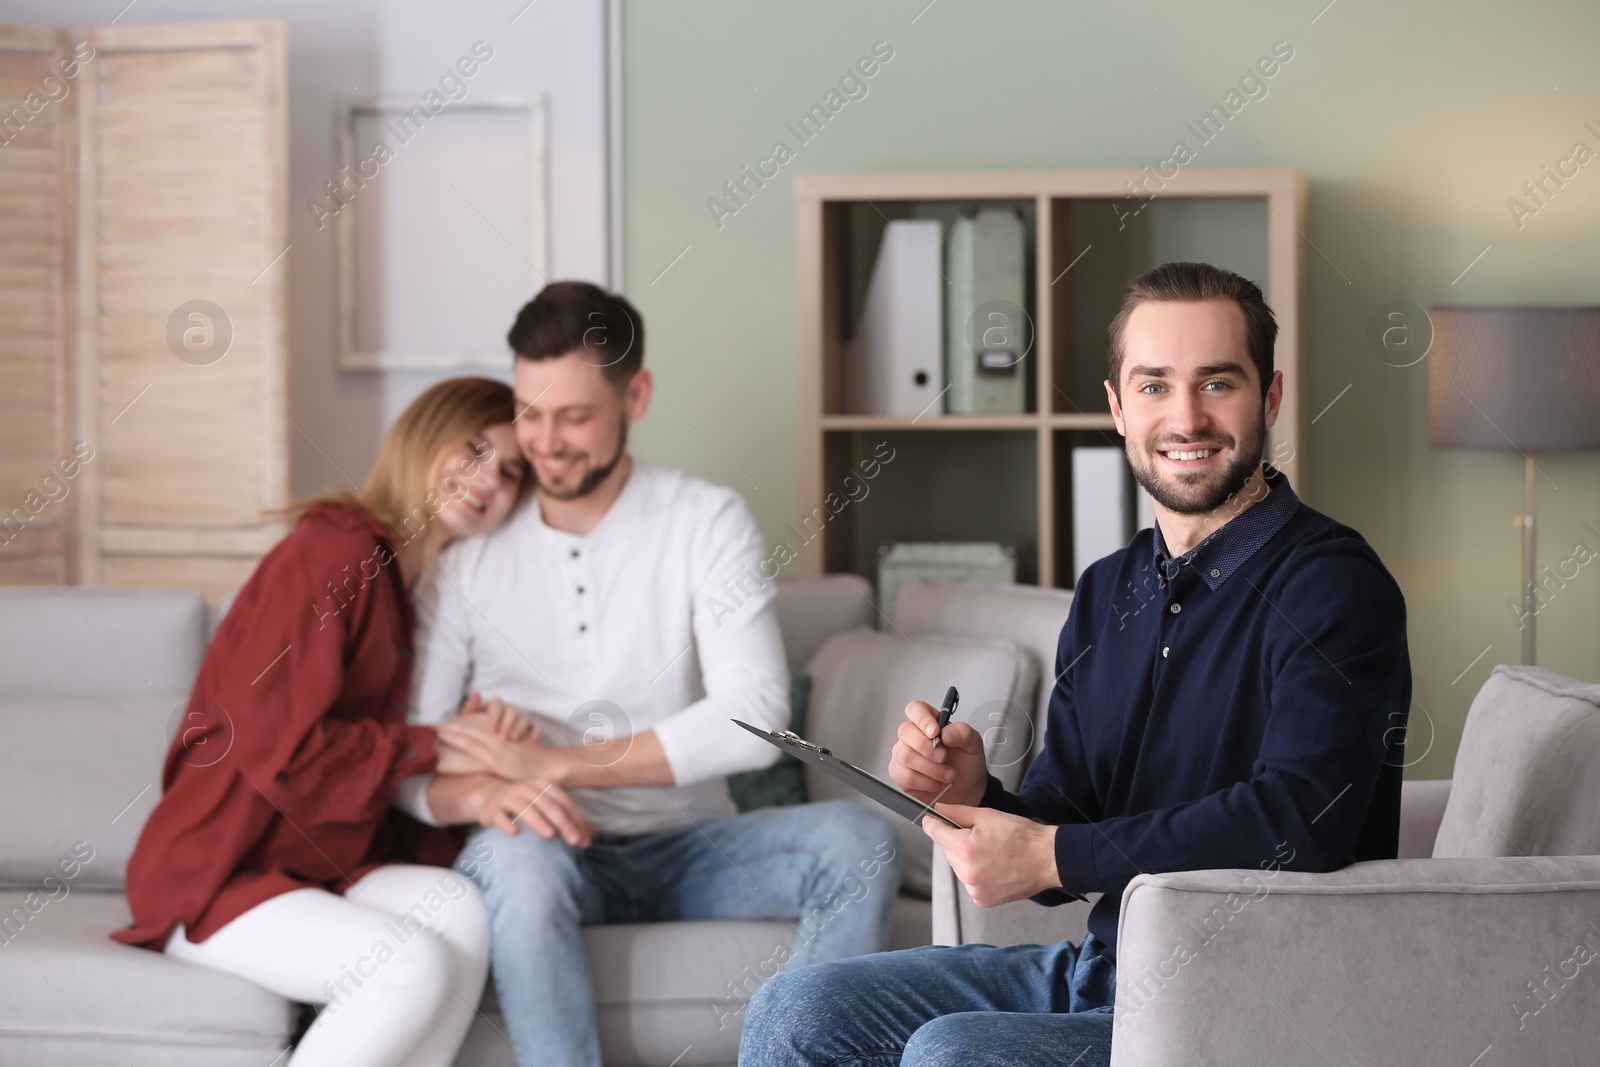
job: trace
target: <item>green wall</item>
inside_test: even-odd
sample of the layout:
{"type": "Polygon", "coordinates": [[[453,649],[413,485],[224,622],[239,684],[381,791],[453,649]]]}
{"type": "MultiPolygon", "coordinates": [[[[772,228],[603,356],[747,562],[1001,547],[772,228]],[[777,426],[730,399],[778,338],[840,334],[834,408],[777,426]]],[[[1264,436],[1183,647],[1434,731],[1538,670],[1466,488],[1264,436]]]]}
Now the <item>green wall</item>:
{"type": "MultiPolygon", "coordinates": [[[[796,499],[794,223],[790,179],[797,171],[1153,167],[1209,108],[1281,40],[1295,53],[1196,157],[1193,167],[1291,166],[1308,176],[1305,347],[1307,419],[1323,411],[1305,438],[1313,506],[1358,529],[1375,547],[1406,593],[1415,688],[1409,775],[1448,777],[1469,703],[1495,663],[1520,661],[1520,632],[1508,602],[1519,596],[1522,460],[1518,454],[1432,450],[1426,441],[1426,362],[1400,369],[1378,360],[1363,339],[1368,317],[1384,302],[1600,302],[1600,161],[1586,165],[1519,226],[1506,203],[1553,165],[1580,140],[1600,152],[1600,69],[1593,60],[1600,10],[1588,3],[1435,0],[1381,5],[1361,0],[1127,5],[1095,0],[1067,4],[958,0],[787,4],[700,0],[632,1],[623,10],[625,289],[645,314],[661,396],[634,439],[642,454],[743,490],[769,535],[816,502],[796,499]],[[895,54],[812,141],[802,146],[784,127],[816,103],[880,40],[895,54]],[[706,202],[784,139],[796,153],[778,175],[719,225],[706,202]]],[[[1600,454],[1544,455],[1539,502],[1541,564],[1571,558],[1576,542],[1599,548],[1600,454]]],[[[1538,615],[1541,666],[1600,682],[1600,562],[1581,566],[1538,615]]],[[[1096,270],[1092,252],[1074,270],[1096,270]]]]}

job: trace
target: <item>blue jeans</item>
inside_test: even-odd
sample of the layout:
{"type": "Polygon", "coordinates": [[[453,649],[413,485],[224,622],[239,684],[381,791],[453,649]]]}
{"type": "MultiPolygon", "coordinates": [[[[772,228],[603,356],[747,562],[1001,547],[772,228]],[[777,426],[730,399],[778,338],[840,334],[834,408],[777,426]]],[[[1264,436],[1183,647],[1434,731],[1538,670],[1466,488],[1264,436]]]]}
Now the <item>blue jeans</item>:
{"type": "Polygon", "coordinates": [[[1053,945],[926,947],[816,965],[780,974],[763,985],[749,1004],[741,1042],[739,1067],[806,1065],[896,1067],[1046,1067],[1109,1067],[1116,971],[1104,945],[1090,934],[1079,948],[1068,941],[1053,945]]]}
{"type": "Polygon", "coordinates": [[[510,838],[497,829],[477,830],[457,865],[481,887],[490,916],[492,971],[500,1004],[521,1066],[600,1067],[591,977],[579,933],[579,925],[715,919],[785,919],[798,921],[797,940],[789,967],[881,951],[887,943],[890,913],[901,878],[895,827],[885,815],[848,800],[767,809],[672,830],[629,837],[598,837],[587,850],[523,830],[510,838]]]}

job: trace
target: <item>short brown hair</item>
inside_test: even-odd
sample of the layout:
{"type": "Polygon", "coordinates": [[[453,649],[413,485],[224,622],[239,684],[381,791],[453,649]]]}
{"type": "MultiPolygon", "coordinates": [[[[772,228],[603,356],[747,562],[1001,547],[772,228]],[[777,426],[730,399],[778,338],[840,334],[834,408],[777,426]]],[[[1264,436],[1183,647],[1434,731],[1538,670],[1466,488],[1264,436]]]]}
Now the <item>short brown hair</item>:
{"type": "Polygon", "coordinates": [[[1114,390],[1120,398],[1120,371],[1123,355],[1123,337],[1128,319],[1134,309],[1144,302],[1198,302],[1210,300],[1233,300],[1245,316],[1247,350],[1258,371],[1263,401],[1268,391],[1274,371],[1274,351],[1278,328],[1274,313],[1265,301],[1261,289],[1253,282],[1233,272],[1204,263],[1169,261],[1132,280],[1126,289],[1123,304],[1109,326],[1109,371],[1114,390]]]}
{"type": "Polygon", "coordinates": [[[643,366],[644,336],[642,317],[626,299],[587,282],[563,281],[550,283],[520,311],[506,339],[518,358],[536,360],[554,359],[580,349],[593,355],[609,381],[621,385],[643,366]]]}

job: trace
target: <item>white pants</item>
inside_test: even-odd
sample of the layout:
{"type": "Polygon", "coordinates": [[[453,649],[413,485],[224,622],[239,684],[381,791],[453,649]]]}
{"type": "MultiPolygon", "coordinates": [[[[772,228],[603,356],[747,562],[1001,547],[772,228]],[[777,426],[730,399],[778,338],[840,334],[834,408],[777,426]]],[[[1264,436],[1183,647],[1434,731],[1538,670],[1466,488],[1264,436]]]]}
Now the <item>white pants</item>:
{"type": "Polygon", "coordinates": [[[320,1005],[321,1010],[288,1063],[294,1067],[450,1067],[477,1010],[489,966],[488,916],[476,885],[450,868],[398,864],[381,867],[357,881],[343,897],[320,889],[302,889],[273,897],[236,918],[198,945],[188,941],[180,924],[165,947],[167,955],[238,975],[292,1000],[320,1005]]]}

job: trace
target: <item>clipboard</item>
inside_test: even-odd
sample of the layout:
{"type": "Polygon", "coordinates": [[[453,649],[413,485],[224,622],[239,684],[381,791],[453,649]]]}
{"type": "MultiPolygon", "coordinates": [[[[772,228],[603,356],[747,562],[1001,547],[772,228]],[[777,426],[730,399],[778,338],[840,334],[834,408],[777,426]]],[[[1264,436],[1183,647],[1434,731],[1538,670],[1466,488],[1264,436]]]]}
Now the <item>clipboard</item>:
{"type": "Polygon", "coordinates": [[[772,732],[755,727],[738,719],[732,719],[735,724],[760,737],[784,751],[817,768],[914,823],[918,824],[927,815],[958,829],[966,829],[893,785],[832,754],[830,750],[806,740],[791,731],[772,732]]]}

